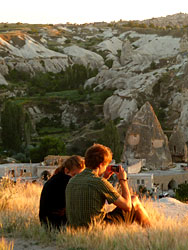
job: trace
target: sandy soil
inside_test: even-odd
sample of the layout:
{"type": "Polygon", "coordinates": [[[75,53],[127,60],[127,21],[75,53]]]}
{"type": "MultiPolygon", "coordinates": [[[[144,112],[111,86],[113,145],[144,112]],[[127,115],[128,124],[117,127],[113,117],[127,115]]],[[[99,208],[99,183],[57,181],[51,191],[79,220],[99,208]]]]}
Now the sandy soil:
{"type": "MultiPolygon", "coordinates": [[[[56,250],[59,249],[54,246],[46,246],[42,245],[35,241],[26,240],[17,238],[16,239],[10,238],[5,238],[6,242],[11,243],[9,242],[13,242],[14,246],[13,249],[16,250],[56,250]]],[[[62,249],[61,247],[61,250],[65,250],[67,249],[62,249]]]]}

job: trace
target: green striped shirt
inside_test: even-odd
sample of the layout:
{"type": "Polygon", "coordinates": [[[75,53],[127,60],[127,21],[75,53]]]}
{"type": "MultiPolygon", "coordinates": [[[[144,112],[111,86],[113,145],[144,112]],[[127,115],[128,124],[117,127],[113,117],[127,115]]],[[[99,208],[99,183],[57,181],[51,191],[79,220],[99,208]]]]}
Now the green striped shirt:
{"type": "Polygon", "coordinates": [[[105,201],[107,200],[109,204],[114,202],[118,199],[120,195],[110,183],[106,179],[99,177],[90,169],[86,168],[84,171],[70,179],[66,189],[66,211],[68,222],[72,227],[87,226],[97,222],[101,222],[105,216],[106,212],[105,211],[105,201]]]}

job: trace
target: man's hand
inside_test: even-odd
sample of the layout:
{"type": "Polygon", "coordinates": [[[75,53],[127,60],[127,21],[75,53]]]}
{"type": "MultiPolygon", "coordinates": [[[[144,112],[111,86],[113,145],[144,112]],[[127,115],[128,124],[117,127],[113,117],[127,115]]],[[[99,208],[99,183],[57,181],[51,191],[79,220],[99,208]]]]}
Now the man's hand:
{"type": "Polygon", "coordinates": [[[118,180],[125,179],[126,180],[127,178],[127,174],[124,169],[120,164],[119,166],[119,172],[115,172],[115,173],[117,176],[118,180]]]}
{"type": "Polygon", "coordinates": [[[108,165],[105,172],[104,171],[103,178],[108,179],[111,177],[114,172],[111,170],[111,166],[109,165],[108,165]]]}
{"type": "Polygon", "coordinates": [[[131,211],[132,207],[131,197],[130,192],[128,185],[127,179],[127,175],[125,171],[121,165],[119,167],[119,172],[115,172],[120,183],[122,191],[122,196],[121,196],[113,203],[117,206],[126,211],[131,211]]]}

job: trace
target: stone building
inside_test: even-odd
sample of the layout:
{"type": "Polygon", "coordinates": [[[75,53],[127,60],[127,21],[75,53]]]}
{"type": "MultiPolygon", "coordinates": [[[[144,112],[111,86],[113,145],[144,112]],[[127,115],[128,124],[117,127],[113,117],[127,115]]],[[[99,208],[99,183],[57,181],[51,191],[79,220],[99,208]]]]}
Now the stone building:
{"type": "Polygon", "coordinates": [[[153,177],[154,185],[158,185],[159,189],[162,190],[167,191],[170,189],[174,189],[178,188],[178,185],[186,183],[187,185],[188,181],[188,171],[184,171],[184,170],[178,172],[176,171],[172,171],[168,170],[170,171],[160,171],[153,174],[153,177]]]}
{"type": "Polygon", "coordinates": [[[126,135],[122,157],[122,161],[126,162],[132,159],[145,159],[146,161],[145,165],[148,169],[152,170],[156,169],[160,169],[162,170],[170,168],[172,165],[172,160],[170,152],[168,145],[168,140],[162,129],[160,124],[156,116],[152,107],[149,102],[146,102],[136,114],[133,119],[131,124],[128,129],[126,135]]]}
{"type": "Polygon", "coordinates": [[[169,139],[169,147],[171,154],[173,162],[187,162],[187,147],[184,136],[180,128],[176,128],[178,129],[174,130],[169,139]]]}
{"type": "Polygon", "coordinates": [[[128,182],[129,186],[132,190],[137,192],[139,191],[139,187],[141,186],[146,188],[147,190],[152,191],[153,191],[154,187],[154,178],[152,173],[138,173],[136,174],[129,174],[128,177],[128,182]]]}

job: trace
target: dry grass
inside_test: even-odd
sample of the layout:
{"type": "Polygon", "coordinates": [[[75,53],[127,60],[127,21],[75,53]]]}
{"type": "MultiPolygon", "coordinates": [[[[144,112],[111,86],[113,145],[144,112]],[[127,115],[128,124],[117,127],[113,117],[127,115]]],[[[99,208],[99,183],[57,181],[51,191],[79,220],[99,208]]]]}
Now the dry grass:
{"type": "Polygon", "coordinates": [[[14,244],[12,240],[9,244],[3,237],[0,239],[0,250],[13,250],[14,244]]]}
{"type": "MultiPolygon", "coordinates": [[[[143,201],[146,208],[151,218],[152,228],[148,229],[144,229],[136,224],[127,227],[122,225],[120,226],[110,226],[103,228],[99,225],[86,231],[71,231],[70,229],[60,232],[46,232],[40,225],[38,217],[39,201],[42,186],[38,184],[22,184],[10,185],[5,181],[0,187],[0,235],[6,237],[10,236],[14,238],[20,237],[24,239],[28,239],[37,241],[41,244],[52,245],[60,249],[79,250],[89,249],[103,250],[107,249],[110,250],[127,249],[131,250],[135,249],[153,249],[164,250],[173,249],[184,250],[188,249],[188,218],[184,218],[182,221],[170,218],[166,218],[162,213],[154,208],[152,201],[143,201]]],[[[2,240],[0,244],[0,249],[11,249],[11,245],[2,240]],[[5,247],[1,248],[1,245],[5,247]]]]}

